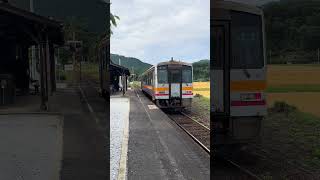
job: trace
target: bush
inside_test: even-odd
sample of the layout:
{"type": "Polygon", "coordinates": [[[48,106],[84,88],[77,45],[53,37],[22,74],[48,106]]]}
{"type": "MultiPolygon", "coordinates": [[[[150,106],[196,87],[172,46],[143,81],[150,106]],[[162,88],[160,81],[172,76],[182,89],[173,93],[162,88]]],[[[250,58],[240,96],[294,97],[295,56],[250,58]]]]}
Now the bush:
{"type": "Polygon", "coordinates": [[[273,106],[270,110],[273,112],[282,113],[286,113],[288,115],[289,113],[297,111],[297,108],[294,106],[290,105],[285,102],[280,101],[276,101],[273,106]]]}
{"type": "Polygon", "coordinates": [[[317,148],[313,150],[313,153],[312,153],[315,158],[320,159],[320,149],[318,148],[317,148]]]}
{"type": "Polygon", "coordinates": [[[58,78],[57,76],[57,80],[59,80],[63,81],[67,79],[65,74],[60,74],[58,78]]]}

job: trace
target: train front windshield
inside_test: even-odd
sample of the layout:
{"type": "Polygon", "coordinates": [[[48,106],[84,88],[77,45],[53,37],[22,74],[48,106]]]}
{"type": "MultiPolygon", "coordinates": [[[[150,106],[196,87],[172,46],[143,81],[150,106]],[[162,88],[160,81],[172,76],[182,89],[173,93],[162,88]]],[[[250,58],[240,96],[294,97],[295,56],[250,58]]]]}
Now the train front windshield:
{"type": "Polygon", "coordinates": [[[232,17],[231,30],[232,48],[231,67],[235,69],[256,69],[264,67],[263,43],[262,24],[262,20],[261,16],[256,15],[242,12],[232,11],[231,15],[232,17]]]}

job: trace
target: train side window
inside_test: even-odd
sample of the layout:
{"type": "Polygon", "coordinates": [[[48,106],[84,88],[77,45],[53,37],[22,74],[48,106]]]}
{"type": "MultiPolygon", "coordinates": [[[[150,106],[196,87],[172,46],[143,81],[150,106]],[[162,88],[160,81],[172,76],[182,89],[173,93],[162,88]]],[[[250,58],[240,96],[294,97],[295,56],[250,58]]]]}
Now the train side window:
{"type": "Polygon", "coordinates": [[[158,72],[158,83],[163,84],[168,83],[168,74],[167,69],[159,69],[158,72]]]}
{"type": "Polygon", "coordinates": [[[155,71],[153,71],[153,85],[155,85],[155,71]]]}
{"type": "Polygon", "coordinates": [[[152,83],[152,80],[150,72],[149,74],[149,85],[153,84],[152,83]]]}
{"type": "Polygon", "coordinates": [[[153,72],[151,72],[150,75],[151,85],[153,85],[153,72]]]}

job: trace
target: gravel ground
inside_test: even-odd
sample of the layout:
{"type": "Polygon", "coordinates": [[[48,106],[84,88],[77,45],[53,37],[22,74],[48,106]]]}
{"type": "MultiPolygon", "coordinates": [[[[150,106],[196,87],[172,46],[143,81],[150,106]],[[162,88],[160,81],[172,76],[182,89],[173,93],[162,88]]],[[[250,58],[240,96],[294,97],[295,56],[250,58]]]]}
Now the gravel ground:
{"type": "Polygon", "coordinates": [[[110,144],[110,179],[113,180],[117,179],[120,164],[121,150],[122,141],[125,122],[129,120],[129,99],[127,98],[110,98],[110,129],[111,133],[110,144]]]}

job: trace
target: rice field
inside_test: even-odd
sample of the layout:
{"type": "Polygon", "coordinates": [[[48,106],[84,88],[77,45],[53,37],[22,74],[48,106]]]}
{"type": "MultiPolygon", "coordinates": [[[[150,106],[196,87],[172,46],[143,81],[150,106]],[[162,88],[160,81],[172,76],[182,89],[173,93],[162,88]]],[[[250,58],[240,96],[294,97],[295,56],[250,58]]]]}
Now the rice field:
{"type": "Polygon", "coordinates": [[[207,82],[194,82],[193,85],[193,93],[195,94],[199,94],[207,98],[210,98],[210,83],[209,81],[207,82]]]}
{"type": "Polygon", "coordinates": [[[320,117],[320,110],[318,107],[318,102],[320,102],[320,65],[269,65],[267,78],[268,84],[268,106],[272,106],[275,101],[284,101],[299,108],[301,111],[310,113],[320,117]]]}
{"type": "Polygon", "coordinates": [[[267,75],[268,85],[271,86],[295,85],[320,85],[320,66],[318,65],[269,65],[267,69],[267,75]]]}

